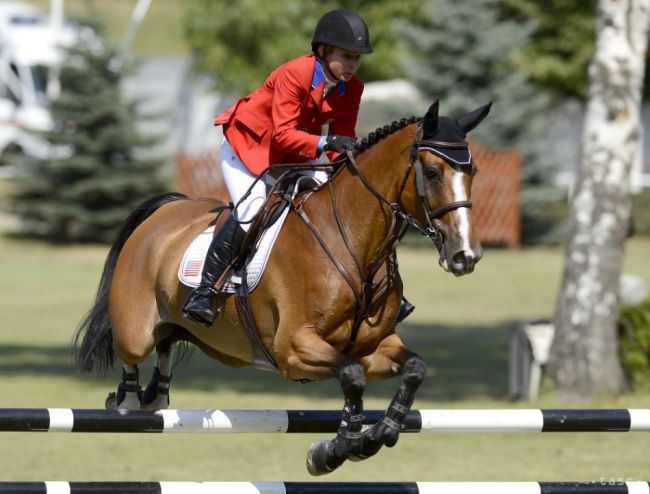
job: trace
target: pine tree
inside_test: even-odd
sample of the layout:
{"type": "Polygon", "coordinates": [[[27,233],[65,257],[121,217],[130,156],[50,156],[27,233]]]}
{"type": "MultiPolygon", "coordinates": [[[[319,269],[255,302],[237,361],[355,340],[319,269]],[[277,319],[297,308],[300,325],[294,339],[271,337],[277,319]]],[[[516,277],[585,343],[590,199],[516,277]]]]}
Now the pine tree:
{"type": "Polygon", "coordinates": [[[166,190],[166,184],[161,175],[163,161],[146,151],[159,140],[154,137],[145,137],[137,129],[136,103],[124,101],[120,91],[120,83],[127,70],[123,68],[115,69],[111,61],[115,60],[116,50],[106,45],[98,45],[96,38],[94,43],[80,43],[69,50],[60,71],[62,94],[50,105],[55,127],[50,131],[38,133],[39,137],[50,143],[51,158],[45,160],[26,157],[17,158],[18,180],[18,191],[12,199],[13,209],[21,219],[22,234],[55,242],[88,241],[112,242],[115,232],[131,209],[141,201],[166,190]]]}
{"type": "Polygon", "coordinates": [[[477,0],[470,2],[461,2],[454,0],[430,0],[422,4],[422,25],[404,25],[402,31],[410,48],[404,59],[409,78],[428,96],[440,99],[442,112],[451,116],[461,115],[490,101],[494,102],[490,116],[471,136],[490,148],[517,148],[524,154],[523,193],[524,243],[538,242],[552,230],[555,219],[547,217],[548,205],[561,199],[561,193],[550,184],[556,172],[558,159],[545,160],[549,150],[539,148],[540,136],[548,122],[544,117],[550,101],[546,93],[528,81],[525,73],[514,66],[514,56],[520,48],[525,47],[534,30],[532,25],[501,18],[500,0],[477,0]]]}

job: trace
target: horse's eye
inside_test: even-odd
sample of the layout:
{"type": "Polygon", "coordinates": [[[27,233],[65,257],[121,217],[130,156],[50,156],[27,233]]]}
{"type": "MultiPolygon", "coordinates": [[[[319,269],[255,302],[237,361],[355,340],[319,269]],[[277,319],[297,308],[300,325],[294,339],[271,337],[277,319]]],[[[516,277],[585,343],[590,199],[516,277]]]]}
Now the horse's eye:
{"type": "Polygon", "coordinates": [[[425,169],[425,174],[427,178],[428,179],[432,181],[440,181],[441,177],[441,173],[439,168],[434,166],[430,166],[425,169]]]}

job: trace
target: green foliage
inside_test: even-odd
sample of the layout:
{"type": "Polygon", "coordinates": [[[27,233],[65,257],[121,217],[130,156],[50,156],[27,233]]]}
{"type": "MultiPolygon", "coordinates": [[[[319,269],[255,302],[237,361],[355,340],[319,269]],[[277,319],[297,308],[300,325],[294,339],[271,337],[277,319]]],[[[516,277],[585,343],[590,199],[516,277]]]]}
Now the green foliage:
{"type": "Polygon", "coordinates": [[[159,175],[162,160],[142,155],[145,149],[155,143],[157,139],[142,136],[136,129],[135,104],[122,102],[119,84],[125,71],[109,68],[115,54],[113,49],[81,43],[70,50],[61,71],[62,94],[50,105],[55,129],[38,134],[52,145],[53,158],[44,160],[25,157],[16,158],[16,167],[19,171],[17,191],[12,200],[13,211],[20,217],[23,234],[56,242],[85,241],[111,241],[116,230],[133,207],[143,200],[164,190],[165,184],[159,175]]]}
{"type": "Polygon", "coordinates": [[[410,79],[432,98],[440,98],[444,114],[458,117],[489,101],[494,102],[491,114],[472,134],[473,138],[492,148],[518,148],[524,156],[522,179],[524,194],[523,207],[524,243],[535,243],[557,237],[556,214],[549,215],[549,205],[561,202],[561,193],[551,183],[558,161],[546,159],[548,152],[540,144],[547,122],[550,97],[545,91],[530,82],[523,71],[517,68],[514,62],[520,48],[527,45],[533,32],[533,24],[501,19],[500,0],[478,0],[470,3],[451,0],[429,0],[422,5],[422,18],[419,25],[403,23],[401,31],[410,48],[403,59],[410,79]]]}
{"type": "Polygon", "coordinates": [[[632,208],[631,213],[632,223],[635,234],[641,235],[650,236],[650,189],[647,189],[637,194],[633,194],[631,197],[632,208]]]}
{"type": "Polygon", "coordinates": [[[587,92],[587,68],[594,49],[597,8],[596,0],[502,0],[504,13],[508,18],[522,20],[534,23],[535,29],[529,41],[514,58],[515,65],[525,71],[532,80],[561,94],[585,97],[587,92]]]}
{"type": "Polygon", "coordinates": [[[623,306],[620,311],[619,320],[619,349],[623,366],[630,383],[635,387],[646,387],[650,385],[650,298],[635,306],[623,306]]]}
{"type": "Polygon", "coordinates": [[[401,42],[393,26],[395,19],[417,19],[417,1],[411,0],[396,2],[389,0],[326,0],[318,2],[304,2],[280,0],[243,0],[236,2],[224,0],[190,0],[184,23],[186,35],[195,55],[197,68],[214,76],[216,88],[238,95],[243,95],[259,87],[273,69],[291,59],[311,51],[310,43],[317,20],[327,11],[339,8],[357,11],[368,22],[374,53],[364,56],[359,75],[365,81],[390,79],[403,75],[398,61],[401,54],[401,42]]]}
{"type": "Polygon", "coordinates": [[[459,116],[489,101],[495,102],[492,113],[471,135],[490,147],[505,148],[521,145],[533,122],[530,116],[543,111],[548,101],[543,92],[528,83],[524,74],[513,67],[512,60],[517,48],[526,44],[532,31],[531,26],[508,21],[499,22],[499,0],[478,0],[470,4],[451,0],[429,0],[421,6],[425,25],[402,24],[401,32],[409,48],[404,58],[405,67],[410,79],[425,93],[434,98],[440,98],[444,114],[459,116]]]}
{"type": "Polygon", "coordinates": [[[523,243],[527,245],[559,245],[565,237],[569,208],[566,192],[554,186],[548,185],[524,187],[521,198],[524,220],[522,226],[522,233],[523,243]]]}

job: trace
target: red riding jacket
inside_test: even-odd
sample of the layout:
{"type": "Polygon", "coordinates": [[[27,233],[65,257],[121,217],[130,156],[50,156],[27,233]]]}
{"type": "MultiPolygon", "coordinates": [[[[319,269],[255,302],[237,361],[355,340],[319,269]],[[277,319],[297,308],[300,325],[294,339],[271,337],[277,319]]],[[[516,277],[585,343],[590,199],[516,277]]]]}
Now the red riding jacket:
{"type": "MultiPolygon", "coordinates": [[[[363,86],[361,80],[355,76],[348,82],[339,81],[324,99],[323,95],[326,81],[324,70],[315,56],[305,55],[288,62],[273,71],[260,88],[238,101],[228,109],[216,117],[214,125],[224,125],[224,134],[242,162],[256,175],[260,173],[270,164],[285,163],[299,163],[319,158],[318,146],[324,124],[329,124],[329,134],[356,137],[355,129],[363,86]]],[[[331,159],[336,155],[328,153],[331,159]]]]}

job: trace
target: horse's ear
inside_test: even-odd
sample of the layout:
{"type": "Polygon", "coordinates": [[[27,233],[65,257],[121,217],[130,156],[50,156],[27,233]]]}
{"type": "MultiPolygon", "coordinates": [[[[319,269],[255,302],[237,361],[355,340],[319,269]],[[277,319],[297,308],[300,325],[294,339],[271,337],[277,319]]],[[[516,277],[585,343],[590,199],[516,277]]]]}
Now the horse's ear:
{"type": "Polygon", "coordinates": [[[489,102],[489,103],[467,114],[458,120],[459,125],[463,130],[466,133],[470,132],[473,129],[487,116],[490,111],[493,102],[489,102]]]}
{"type": "Polygon", "coordinates": [[[423,135],[433,135],[438,129],[439,100],[436,100],[429,108],[423,119],[423,135]]]}

